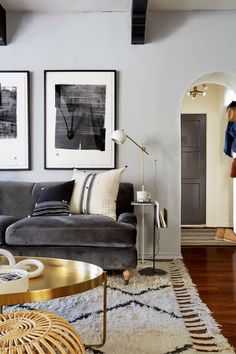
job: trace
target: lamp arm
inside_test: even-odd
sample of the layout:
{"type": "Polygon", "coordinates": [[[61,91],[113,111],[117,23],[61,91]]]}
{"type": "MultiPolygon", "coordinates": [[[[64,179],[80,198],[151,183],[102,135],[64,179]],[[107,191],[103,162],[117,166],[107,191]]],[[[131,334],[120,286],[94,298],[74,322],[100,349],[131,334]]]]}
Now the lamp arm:
{"type": "Polygon", "coordinates": [[[126,137],[130,140],[137,146],[145,153],[148,155],[150,154],[146,151],[146,147],[144,145],[140,145],[134,140],[129,136],[126,134],[126,137]]]}

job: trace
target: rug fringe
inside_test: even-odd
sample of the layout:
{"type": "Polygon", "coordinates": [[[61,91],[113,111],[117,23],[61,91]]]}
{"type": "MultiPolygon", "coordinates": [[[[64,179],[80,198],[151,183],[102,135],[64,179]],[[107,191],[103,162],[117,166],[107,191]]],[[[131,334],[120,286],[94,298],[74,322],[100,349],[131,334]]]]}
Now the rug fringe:
{"type": "Polygon", "coordinates": [[[197,325],[193,326],[188,324],[185,324],[188,329],[189,329],[190,333],[199,333],[199,331],[206,331],[206,325],[204,324],[197,325]]]}
{"type": "Polygon", "coordinates": [[[174,260],[169,266],[171,279],[178,303],[180,311],[186,327],[189,331],[193,346],[196,351],[200,353],[215,353],[215,352],[228,354],[235,353],[233,349],[229,344],[226,338],[219,334],[221,326],[211,317],[211,312],[205,304],[200,299],[198,291],[189,274],[185,266],[181,260],[174,260]]]}

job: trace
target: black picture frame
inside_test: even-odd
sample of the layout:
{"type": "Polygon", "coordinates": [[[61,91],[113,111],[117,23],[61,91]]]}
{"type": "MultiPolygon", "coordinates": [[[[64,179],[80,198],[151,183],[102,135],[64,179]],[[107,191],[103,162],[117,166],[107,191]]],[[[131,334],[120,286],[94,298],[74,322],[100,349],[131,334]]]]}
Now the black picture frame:
{"type": "Polygon", "coordinates": [[[112,169],[116,167],[116,149],[114,144],[111,139],[111,135],[116,127],[116,70],[44,70],[44,101],[45,129],[44,134],[45,138],[44,161],[44,168],[47,169],[94,169],[112,169]]]}
{"type": "Polygon", "coordinates": [[[31,170],[31,164],[30,133],[30,71],[0,71],[0,150],[5,152],[0,154],[0,170],[12,171],[13,170],[31,170]]]}

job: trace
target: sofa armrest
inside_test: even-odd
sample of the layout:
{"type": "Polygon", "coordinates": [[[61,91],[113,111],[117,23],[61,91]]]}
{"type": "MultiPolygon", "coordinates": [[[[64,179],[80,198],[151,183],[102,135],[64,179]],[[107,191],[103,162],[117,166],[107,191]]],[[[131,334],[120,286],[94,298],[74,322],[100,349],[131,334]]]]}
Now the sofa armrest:
{"type": "Polygon", "coordinates": [[[126,212],[128,213],[123,213],[119,215],[118,220],[118,222],[121,222],[128,223],[136,227],[137,223],[137,219],[135,214],[134,213],[130,213],[126,212]]]}

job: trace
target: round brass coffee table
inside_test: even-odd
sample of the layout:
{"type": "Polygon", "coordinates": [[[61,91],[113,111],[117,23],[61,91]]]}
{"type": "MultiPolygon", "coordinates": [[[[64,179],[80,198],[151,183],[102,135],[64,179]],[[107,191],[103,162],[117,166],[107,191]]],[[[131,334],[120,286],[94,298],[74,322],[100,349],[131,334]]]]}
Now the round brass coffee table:
{"type": "MultiPolygon", "coordinates": [[[[6,294],[0,294],[0,308],[5,305],[24,304],[22,303],[44,301],[56,298],[77,294],[93,289],[103,284],[104,293],[103,310],[103,336],[102,343],[96,344],[86,344],[85,347],[100,347],[105,344],[106,336],[106,319],[107,297],[107,275],[102,268],[92,264],[79,261],[61,259],[38,257],[26,257],[23,256],[15,258],[17,262],[24,259],[33,258],[42,261],[45,267],[43,273],[38,277],[29,280],[29,289],[27,292],[23,292],[6,294]]],[[[5,258],[1,257],[0,264],[4,264],[5,258]]]]}

